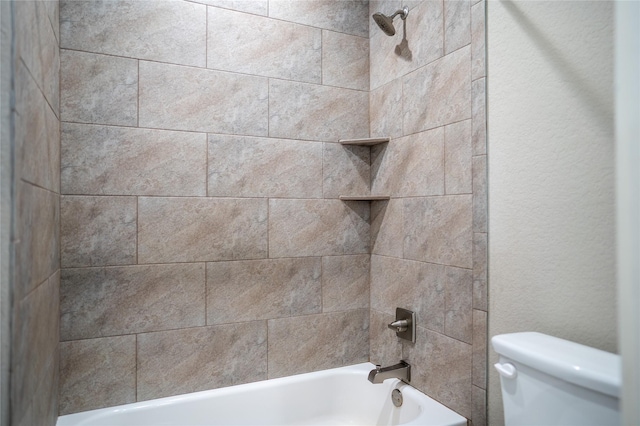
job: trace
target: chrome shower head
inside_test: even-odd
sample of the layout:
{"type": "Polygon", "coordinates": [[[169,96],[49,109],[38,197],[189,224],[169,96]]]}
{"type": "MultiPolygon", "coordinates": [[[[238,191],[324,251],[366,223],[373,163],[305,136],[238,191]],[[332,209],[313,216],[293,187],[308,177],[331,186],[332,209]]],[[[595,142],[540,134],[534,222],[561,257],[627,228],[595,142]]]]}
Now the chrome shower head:
{"type": "Polygon", "coordinates": [[[402,20],[405,20],[409,12],[408,6],[404,6],[403,8],[397,11],[391,16],[387,16],[379,12],[373,14],[373,18],[376,23],[380,28],[386,35],[391,36],[395,35],[395,29],[393,24],[393,20],[395,16],[400,15],[402,20]]]}

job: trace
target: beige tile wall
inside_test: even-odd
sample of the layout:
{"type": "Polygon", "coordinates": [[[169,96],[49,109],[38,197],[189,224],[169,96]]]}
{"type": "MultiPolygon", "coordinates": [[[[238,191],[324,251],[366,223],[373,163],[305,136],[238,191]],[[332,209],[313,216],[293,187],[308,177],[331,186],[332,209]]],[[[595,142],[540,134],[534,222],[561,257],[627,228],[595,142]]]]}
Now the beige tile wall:
{"type": "Polygon", "coordinates": [[[12,169],[3,173],[3,179],[10,176],[13,183],[10,213],[13,218],[10,232],[9,281],[10,288],[2,291],[12,296],[10,309],[11,339],[10,380],[10,408],[3,405],[10,425],[23,426],[35,425],[54,426],[57,418],[59,369],[60,229],[60,109],[59,86],[60,64],[57,2],[33,1],[16,1],[2,11],[12,14],[13,28],[2,28],[3,47],[5,37],[12,37],[15,48],[11,63],[3,64],[3,90],[6,77],[11,79],[11,93],[2,92],[3,103],[15,96],[15,104],[11,112],[14,128],[9,141],[2,140],[3,152],[13,156],[6,164],[12,169]],[[13,151],[5,150],[5,143],[9,144],[13,151]]]}
{"type": "Polygon", "coordinates": [[[388,364],[403,358],[412,364],[413,385],[469,419],[477,426],[486,424],[487,239],[484,32],[484,0],[427,0],[412,2],[383,0],[370,2],[370,12],[391,13],[405,3],[411,8],[404,26],[397,18],[395,37],[385,36],[375,25],[371,26],[370,41],[371,61],[370,122],[371,136],[390,136],[391,141],[372,150],[372,188],[391,195],[391,201],[375,203],[371,209],[371,295],[370,358],[373,363],[388,364]],[[397,339],[385,325],[394,319],[396,306],[412,309],[417,312],[418,332],[415,344],[397,339]]]}
{"type": "Polygon", "coordinates": [[[159,2],[61,1],[62,111],[61,184],[61,351],[60,410],[62,414],[368,361],[369,353],[369,204],[339,201],[338,196],[370,193],[370,149],[361,147],[343,148],[337,139],[369,136],[369,75],[368,4],[359,0],[297,2],[212,0],[159,2]]]}
{"type": "Polygon", "coordinates": [[[397,0],[370,1],[208,0],[161,2],[66,1],[61,1],[62,115],[61,180],[62,263],[61,286],[61,414],[362,362],[394,363],[403,357],[413,364],[416,387],[480,425],[485,424],[486,396],[487,249],[484,36],[484,1],[415,0],[404,2],[412,9],[406,22],[396,19],[397,35],[389,38],[370,22],[371,12],[391,13],[404,4],[397,0]],[[414,344],[399,342],[387,327],[398,305],[418,312],[418,341],[414,344]],[[338,138],[391,136],[391,142],[373,148],[340,146],[338,138]],[[387,193],[392,200],[371,203],[338,201],[339,195],[387,193]]]}

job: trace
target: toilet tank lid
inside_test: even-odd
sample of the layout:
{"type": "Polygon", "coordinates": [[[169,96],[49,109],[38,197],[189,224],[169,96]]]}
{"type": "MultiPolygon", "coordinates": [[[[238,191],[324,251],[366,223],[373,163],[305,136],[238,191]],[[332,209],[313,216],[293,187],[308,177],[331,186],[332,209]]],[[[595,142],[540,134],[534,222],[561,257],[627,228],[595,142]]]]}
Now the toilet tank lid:
{"type": "Polygon", "coordinates": [[[619,355],[611,353],[573,342],[536,332],[521,332],[516,333],[497,335],[491,339],[494,350],[499,354],[512,360],[571,383],[619,398],[621,383],[621,367],[619,355]]]}

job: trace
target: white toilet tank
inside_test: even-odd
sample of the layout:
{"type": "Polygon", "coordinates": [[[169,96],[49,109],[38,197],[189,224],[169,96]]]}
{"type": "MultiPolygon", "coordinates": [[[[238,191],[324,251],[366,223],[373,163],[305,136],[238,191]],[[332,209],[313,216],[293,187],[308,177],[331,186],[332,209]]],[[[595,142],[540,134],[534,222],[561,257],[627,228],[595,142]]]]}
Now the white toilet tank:
{"type": "Polygon", "coordinates": [[[581,425],[615,426],[620,424],[619,401],[619,394],[621,386],[621,374],[620,357],[614,354],[565,340],[535,332],[524,332],[493,336],[492,341],[493,348],[500,356],[500,360],[495,366],[500,374],[506,426],[523,425],[581,425]]]}

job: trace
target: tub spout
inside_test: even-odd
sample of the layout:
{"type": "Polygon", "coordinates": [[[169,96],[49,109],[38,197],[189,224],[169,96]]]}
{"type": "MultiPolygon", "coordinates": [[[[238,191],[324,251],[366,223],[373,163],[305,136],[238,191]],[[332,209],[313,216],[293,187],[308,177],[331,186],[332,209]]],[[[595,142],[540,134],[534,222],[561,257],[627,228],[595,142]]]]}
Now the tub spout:
{"type": "Polygon", "coordinates": [[[381,368],[381,366],[376,366],[376,369],[371,370],[367,379],[372,383],[376,384],[381,383],[385,380],[391,378],[396,378],[406,382],[409,382],[411,378],[411,365],[402,360],[398,364],[387,367],[381,368]]]}

